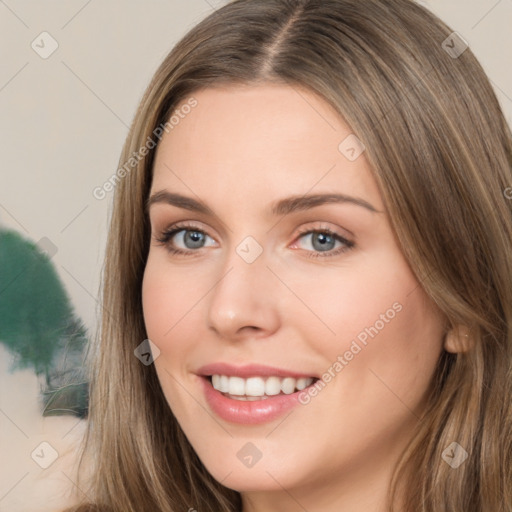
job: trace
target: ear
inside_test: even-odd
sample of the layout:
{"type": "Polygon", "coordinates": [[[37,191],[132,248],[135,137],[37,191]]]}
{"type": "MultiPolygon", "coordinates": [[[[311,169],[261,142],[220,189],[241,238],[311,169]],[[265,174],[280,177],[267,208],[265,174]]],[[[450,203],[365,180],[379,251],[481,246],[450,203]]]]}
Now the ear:
{"type": "Polygon", "coordinates": [[[467,352],[473,348],[474,344],[474,340],[471,335],[469,328],[466,326],[458,325],[448,331],[445,337],[444,344],[444,348],[447,352],[454,353],[462,353],[467,352]]]}

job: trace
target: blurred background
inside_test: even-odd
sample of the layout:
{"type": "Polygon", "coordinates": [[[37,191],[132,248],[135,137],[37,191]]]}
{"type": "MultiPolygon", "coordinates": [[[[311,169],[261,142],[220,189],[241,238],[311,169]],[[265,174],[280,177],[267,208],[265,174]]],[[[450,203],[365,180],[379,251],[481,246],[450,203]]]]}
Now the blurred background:
{"type": "MultiPolygon", "coordinates": [[[[112,192],[93,194],[116,171],[124,138],[148,81],[169,50],[196,23],[223,4],[223,0],[0,0],[0,139],[1,143],[0,222],[0,461],[0,512],[54,512],[68,505],[74,485],[76,455],[87,417],[87,384],[80,371],[84,344],[96,333],[99,316],[99,286],[112,192]]],[[[466,40],[490,78],[510,124],[512,125],[512,0],[431,0],[419,2],[437,14],[466,40]]]]}

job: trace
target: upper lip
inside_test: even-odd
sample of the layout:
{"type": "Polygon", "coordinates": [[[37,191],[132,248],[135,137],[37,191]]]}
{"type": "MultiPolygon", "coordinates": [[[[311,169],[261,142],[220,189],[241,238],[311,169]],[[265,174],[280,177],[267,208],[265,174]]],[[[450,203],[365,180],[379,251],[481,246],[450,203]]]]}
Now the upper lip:
{"type": "Polygon", "coordinates": [[[250,364],[241,366],[237,366],[223,362],[218,362],[205,365],[201,367],[197,370],[197,374],[203,376],[219,375],[234,376],[245,378],[260,376],[261,377],[271,377],[269,376],[300,378],[306,378],[311,377],[316,378],[315,374],[298,372],[276,367],[256,364],[250,364]]]}

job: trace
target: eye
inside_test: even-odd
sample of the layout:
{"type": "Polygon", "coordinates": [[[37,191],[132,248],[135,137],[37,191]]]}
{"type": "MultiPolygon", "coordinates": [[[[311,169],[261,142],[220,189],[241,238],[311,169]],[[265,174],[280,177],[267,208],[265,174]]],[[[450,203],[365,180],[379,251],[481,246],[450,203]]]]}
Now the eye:
{"type": "Polygon", "coordinates": [[[302,249],[308,252],[308,257],[323,257],[334,256],[350,249],[354,246],[354,243],[329,229],[307,230],[305,231],[297,238],[292,247],[302,249]]]}
{"type": "Polygon", "coordinates": [[[174,226],[163,232],[157,239],[158,242],[163,245],[172,253],[184,254],[197,251],[200,248],[214,246],[216,242],[212,238],[199,228],[192,226],[174,226]]]}
{"type": "MultiPolygon", "coordinates": [[[[201,229],[196,226],[186,225],[174,225],[160,234],[155,240],[161,244],[172,254],[185,255],[189,255],[199,254],[199,250],[203,248],[215,246],[217,242],[201,229]]],[[[303,231],[296,239],[291,248],[304,250],[308,257],[328,257],[335,256],[352,248],[355,244],[342,236],[327,228],[303,231]]]]}

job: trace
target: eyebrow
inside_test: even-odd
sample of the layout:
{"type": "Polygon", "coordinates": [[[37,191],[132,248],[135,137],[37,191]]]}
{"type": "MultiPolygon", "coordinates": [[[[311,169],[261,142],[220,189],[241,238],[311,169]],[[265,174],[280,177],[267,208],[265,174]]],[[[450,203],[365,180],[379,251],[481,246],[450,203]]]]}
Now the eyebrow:
{"type": "MultiPolygon", "coordinates": [[[[298,211],[303,211],[326,204],[334,203],[341,204],[347,203],[362,207],[373,213],[381,213],[375,207],[368,202],[362,199],[342,194],[311,194],[313,195],[294,196],[282,199],[273,204],[271,208],[271,213],[276,216],[289,214],[298,211]]],[[[185,196],[163,190],[151,195],[147,201],[146,206],[148,210],[154,204],[168,204],[180,208],[209,215],[214,215],[212,210],[202,202],[190,197],[185,196]]]]}

